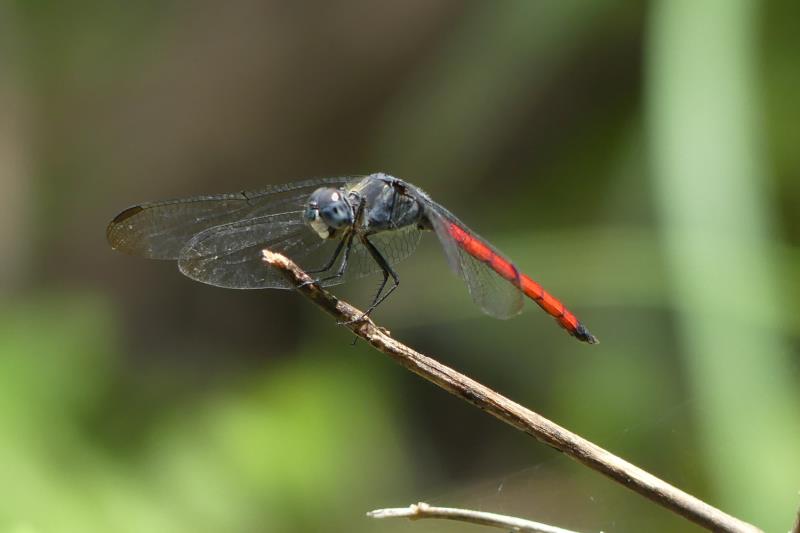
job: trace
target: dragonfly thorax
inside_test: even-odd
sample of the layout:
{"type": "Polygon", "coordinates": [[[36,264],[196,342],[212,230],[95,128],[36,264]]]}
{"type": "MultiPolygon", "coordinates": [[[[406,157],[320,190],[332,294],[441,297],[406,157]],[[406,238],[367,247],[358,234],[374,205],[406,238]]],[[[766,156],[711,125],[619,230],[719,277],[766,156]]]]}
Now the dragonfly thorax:
{"type": "Polygon", "coordinates": [[[354,225],[354,214],[353,209],[345,194],[341,189],[327,188],[320,188],[312,193],[307,204],[305,215],[306,220],[311,227],[321,238],[326,239],[332,236],[340,229],[354,225]]]}

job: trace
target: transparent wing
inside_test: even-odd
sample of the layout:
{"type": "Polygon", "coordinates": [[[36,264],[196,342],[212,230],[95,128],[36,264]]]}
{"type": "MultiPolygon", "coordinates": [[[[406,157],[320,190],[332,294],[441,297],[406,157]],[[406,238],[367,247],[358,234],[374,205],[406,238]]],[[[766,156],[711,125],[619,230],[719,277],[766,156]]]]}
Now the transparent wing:
{"type": "Polygon", "coordinates": [[[487,314],[496,318],[505,319],[515,316],[521,312],[524,304],[523,294],[509,282],[501,277],[485,263],[474,258],[459,248],[458,252],[462,277],[465,281],[470,294],[474,302],[487,314]]]}
{"type": "Polygon", "coordinates": [[[126,253],[157,259],[178,259],[183,249],[194,236],[213,227],[220,226],[245,219],[300,210],[310,194],[319,187],[338,187],[359,179],[358,177],[342,177],[318,179],[268,187],[258,191],[195,197],[141,204],[127,209],[115,217],[107,228],[107,239],[113,248],[126,253]]]}
{"type": "MultiPolygon", "coordinates": [[[[369,236],[369,240],[387,261],[391,265],[395,265],[412,254],[416,248],[421,238],[421,230],[415,226],[406,226],[406,227],[374,234],[369,236]]],[[[345,277],[349,279],[356,279],[374,273],[382,271],[380,267],[374,260],[365,246],[356,238],[351,253],[345,277]]]]}
{"type": "Polygon", "coordinates": [[[502,256],[492,248],[443,208],[432,203],[428,216],[445,253],[448,263],[453,271],[465,281],[472,300],[487,314],[496,318],[505,319],[510,318],[520,313],[524,305],[523,295],[520,290],[493,270],[487,263],[472,256],[461,247],[451,234],[451,225],[455,224],[486,245],[493,253],[502,258],[502,256]]]}
{"type": "MultiPolygon", "coordinates": [[[[329,263],[341,241],[321,238],[303,221],[303,211],[290,212],[251,218],[210,228],[196,235],[181,251],[178,262],[181,272],[192,279],[220,287],[244,289],[271,288],[289,289],[293,287],[280,272],[264,264],[260,251],[265,248],[286,255],[307,271],[316,271],[329,263]]],[[[370,240],[391,264],[398,262],[412,253],[420,238],[420,231],[414,227],[370,236],[370,240]]],[[[330,286],[380,271],[379,267],[361,242],[355,237],[344,276],[322,281],[323,286],[330,286]]],[[[338,272],[344,257],[343,252],[329,269],[312,274],[317,279],[324,279],[338,272]]]]}
{"type": "MultiPolygon", "coordinates": [[[[265,264],[260,253],[265,248],[286,255],[307,269],[317,255],[325,255],[324,249],[330,248],[329,258],[335,249],[336,241],[321,239],[303,222],[303,211],[289,212],[252,218],[212,227],[195,235],[179,254],[178,267],[183,274],[195,280],[220,287],[243,289],[268,288],[293,288],[281,273],[265,264]]],[[[321,260],[318,265],[324,264],[321,260]]]]}

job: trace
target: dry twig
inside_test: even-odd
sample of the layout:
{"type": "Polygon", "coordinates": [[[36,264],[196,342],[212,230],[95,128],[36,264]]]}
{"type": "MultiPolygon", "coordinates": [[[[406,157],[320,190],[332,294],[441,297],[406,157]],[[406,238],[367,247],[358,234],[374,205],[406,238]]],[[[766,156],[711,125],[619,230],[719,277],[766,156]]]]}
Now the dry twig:
{"type": "Polygon", "coordinates": [[[513,532],[526,533],[577,533],[573,531],[515,517],[486,512],[462,509],[431,506],[423,502],[402,508],[379,509],[367,513],[368,517],[381,519],[386,518],[408,518],[413,520],[427,518],[452,520],[506,529],[513,532]]]}
{"type": "Polygon", "coordinates": [[[758,528],[729,515],[684,492],[536,413],[508,399],[485,386],[428,357],[417,352],[392,338],[388,331],[375,325],[371,319],[358,320],[362,312],[318,286],[304,271],[286,257],[264,250],[263,256],[266,263],[283,271],[300,292],[377,349],[391,357],[406,368],[484,411],[522,431],[674,512],[711,531],[746,533],[761,532],[758,528]]]}

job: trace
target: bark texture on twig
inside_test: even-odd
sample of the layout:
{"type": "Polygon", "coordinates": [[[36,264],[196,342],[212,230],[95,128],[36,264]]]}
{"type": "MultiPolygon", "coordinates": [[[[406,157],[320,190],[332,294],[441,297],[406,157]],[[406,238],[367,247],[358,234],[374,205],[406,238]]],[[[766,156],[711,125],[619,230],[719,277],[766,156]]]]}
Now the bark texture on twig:
{"type": "Polygon", "coordinates": [[[403,508],[379,509],[367,513],[368,517],[381,519],[386,518],[407,518],[413,520],[426,518],[451,520],[501,528],[521,533],[577,533],[577,532],[545,524],[510,516],[493,513],[472,510],[431,506],[423,502],[403,508]]]}
{"type": "Polygon", "coordinates": [[[388,331],[375,325],[371,319],[356,320],[363,315],[359,310],[334,296],[319,286],[301,269],[287,257],[264,250],[263,254],[266,264],[281,270],[296,286],[298,290],[378,350],[388,355],[406,368],[484,411],[543,442],[674,512],[711,531],[756,533],[761,531],[754,526],[729,515],[684,492],[536,413],[514,402],[483,385],[432,359],[417,352],[392,338],[388,331]]]}

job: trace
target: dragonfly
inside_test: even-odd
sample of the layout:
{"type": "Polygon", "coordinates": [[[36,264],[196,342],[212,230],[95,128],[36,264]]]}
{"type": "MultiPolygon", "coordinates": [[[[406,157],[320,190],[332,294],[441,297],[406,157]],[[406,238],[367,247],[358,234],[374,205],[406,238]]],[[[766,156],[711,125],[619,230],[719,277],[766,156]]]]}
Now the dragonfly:
{"type": "Polygon", "coordinates": [[[502,254],[419,188],[404,180],[380,172],[364,176],[325,178],[271,186],[260,190],[144,203],[121,211],[107,226],[107,239],[112,248],[125,253],[155,259],[176,261],[181,272],[190,278],[211,285],[233,289],[296,288],[276,269],[264,264],[261,251],[266,249],[286,255],[315,277],[317,284],[328,287],[373,274],[382,274],[379,290],[363,316],[367,316],[398,288],[400,280],[394,265],[412,254],[425,231],[436,235],[450,267],[465,283],[473,301],[488,315],[505,320],[522,312],[524,297],[531,299],[573,337],[591,345],[598,340],[564,305],[502,254]]]}

